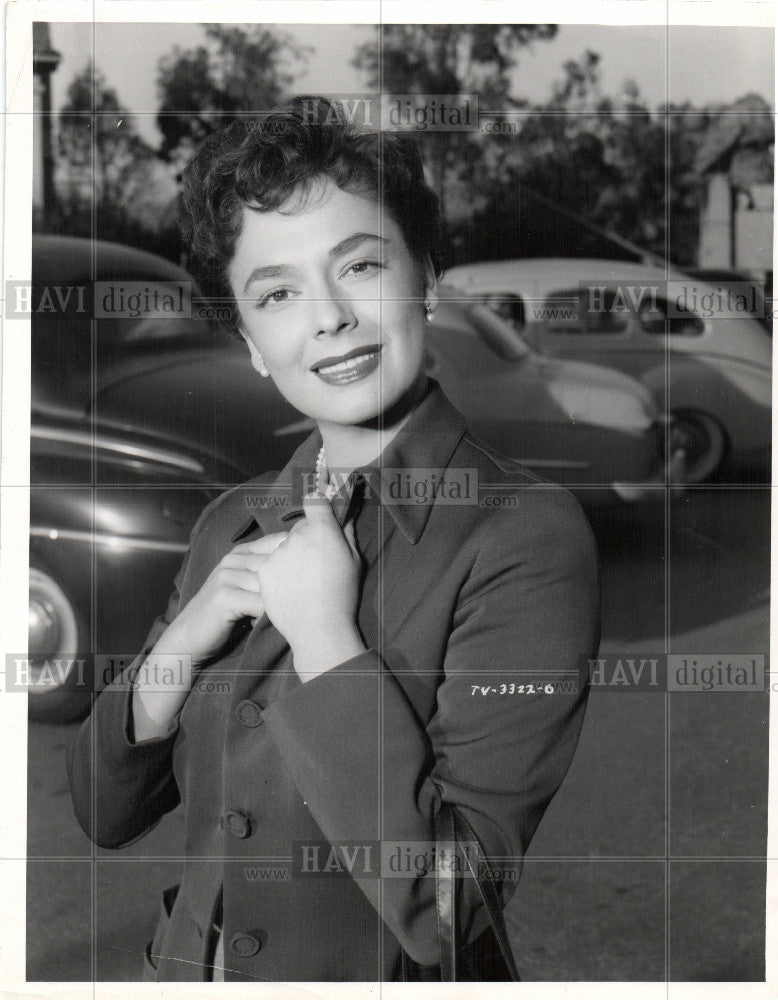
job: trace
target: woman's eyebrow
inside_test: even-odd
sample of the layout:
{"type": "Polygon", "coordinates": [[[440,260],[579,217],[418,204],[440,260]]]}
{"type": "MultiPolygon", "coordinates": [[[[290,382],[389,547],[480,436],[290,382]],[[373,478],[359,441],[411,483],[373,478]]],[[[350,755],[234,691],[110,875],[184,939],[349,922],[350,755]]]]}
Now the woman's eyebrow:
{"type": "MultiPolygon", "coordinates": [[[[328,256],[333,259],[351,252],[365,242],[370,241],[376,241],[383,245],[389,244],[391,241],[387,238],[374,233],[358,232],[348,237],[337,244],[328,252],[328,256]]],[[[263,279],[283,277],[294,270],[292,266],[279,264],[255,267],[252,271],[245,282],[243,293],[246,293],[252,282],[263,279]]]]}
{"type": "Polygon", "coordinates": [[[243,291],[246,293],[249,287],[253,282],[261,279],[282,277],[292,270],[288,265],[268,265],[254,268],[246,280],[243,291]]]}
{"type": "Polygon", "coordinates": [[[334,246],[329,252],[329,257],[334,258],[351,252],[363,243],[367,241],[376,241],[384,245],[390,243],[389,239],[373,233],[357,232],[334,246]]]}

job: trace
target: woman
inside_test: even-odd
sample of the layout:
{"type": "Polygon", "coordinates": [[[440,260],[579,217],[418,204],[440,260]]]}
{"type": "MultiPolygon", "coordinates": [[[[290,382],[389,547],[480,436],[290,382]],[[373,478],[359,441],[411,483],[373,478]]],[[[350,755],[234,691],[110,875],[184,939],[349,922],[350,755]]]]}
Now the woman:
{"type": "MultiPolygon", "coordinates": [[[[586,662],[598,648],[598,566],[591,533],[574,498],[480,444],[425,370],[425,325],[437,302],[440,218],[414,143],[407,136],[361,132],[321,98],[297,98],[260,121],[240,120],[206,140],[185,172],[182,203],[188,246],[229,288],[254,368],[318,426],[279,475],[264,475],[224,494],[206,508],[195,527],[166,613],[155,622],[141,655],[100,695],[70,750],[69,771],[76,813],[86,833],[100,846],[119,848],[147,832],[180,801],[183,805],[187,856],[180,885],[165,891],[158,928],[147,952],[147,975],[158,980],[351,980],[440,979],[436,879],[422,876],[444,802],[469,823],[497,875],[514,876],[539,821],[569,766],[581,725],[586,695],[586,662]],[[480,504],[477,483],[510,494],[503,506],[480,504]],[[546,694],[564,676],[567,693],[546,694]]],[[[506,976],[474,882],[462,878],[456,898],[460,954],[456,978],[488,980],[506,976]]]]}

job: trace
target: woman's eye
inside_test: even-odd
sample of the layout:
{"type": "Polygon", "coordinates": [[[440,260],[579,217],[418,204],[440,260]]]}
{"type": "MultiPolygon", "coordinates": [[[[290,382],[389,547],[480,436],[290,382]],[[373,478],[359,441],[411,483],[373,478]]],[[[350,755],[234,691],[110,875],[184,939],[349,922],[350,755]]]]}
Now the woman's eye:
{"type": "Polygon", "coordinates": [[[260,298],[257,303],[257,308],[261,309],[271,305],[283,304],[288,301],[290,294],[288,289],[282,288],[267,293],[260,298]]]}
{"type": "Polygon", "coordinates": [[[358,276],[372,274],[384,267],[383,262],[376,260],[364,260],[355,263],[346,269],[346,273],[352,273],[358,276]]]}

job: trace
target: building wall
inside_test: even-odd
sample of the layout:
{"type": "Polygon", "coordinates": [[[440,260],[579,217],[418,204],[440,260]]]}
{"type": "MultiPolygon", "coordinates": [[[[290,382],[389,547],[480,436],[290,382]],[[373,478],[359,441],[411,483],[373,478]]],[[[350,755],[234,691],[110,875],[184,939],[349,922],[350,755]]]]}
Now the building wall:
{"type": "Polygon", "coordinates": [[[773,185],[761,184],[752,186],[751,191],[750,205],[738,205],[735,214],[735,268],[768,269],[772,268],[773,230],[773,185]]]}
{"type": "Polygon", "coordinates": [[[719,173],[709,177],[707,202],[702,214],[698,260],[699,267],[772,270],[773,226],[773,188],[771,184],[752,184],[748,193],[740,192],[734,197],[727,174],[719,173]]]}

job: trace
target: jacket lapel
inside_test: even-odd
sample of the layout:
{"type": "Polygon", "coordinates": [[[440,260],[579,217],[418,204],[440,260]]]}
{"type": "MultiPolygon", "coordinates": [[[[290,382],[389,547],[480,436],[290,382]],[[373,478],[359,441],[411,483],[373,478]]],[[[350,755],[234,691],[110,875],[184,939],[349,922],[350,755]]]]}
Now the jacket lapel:
{"type": "Polygon", "coordinates": [[[303,515],[302,499],[307,486],[306,476],[312,474],[321,442],[320,432],[316,428],[298,447],[283,470],[273,479],[262,476],[236,488],[246,494],[246,506],[252,510],[251,515],[236,518],[235,528],[230,537],[232,544],[242,541],[248,541],[269,534],[289,530],[296,519],[303,515]]]}

